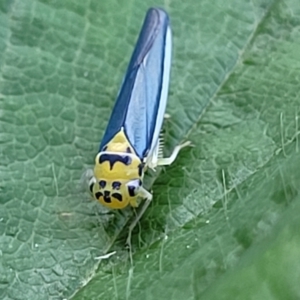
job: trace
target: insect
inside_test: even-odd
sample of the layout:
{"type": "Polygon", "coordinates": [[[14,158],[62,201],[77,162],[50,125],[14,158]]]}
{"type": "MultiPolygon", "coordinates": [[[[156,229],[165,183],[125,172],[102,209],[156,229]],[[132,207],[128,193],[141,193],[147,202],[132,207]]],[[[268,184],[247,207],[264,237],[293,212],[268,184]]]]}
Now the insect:
{"type": "Polygon", "coordinates": [[[130,226],[127,242],[130,242],[131,232],[145,211],[152,199],[152,194],[143,187],[143,177],[147,168],[155,169],[156,166],[170,165],[176,158],[180,150],[184,147],[190,145],[190,141],[175,147],[170,157],[164,158],[161,152],[162,141],[160,134],[163,122],[167,101],[171,61],[171,33],[168,15],[162,9],[150,8],[147,13],[138,39],[114,107],[98,153],[95,159],[95,165],[93,175],[89,182],[90,191],[101,204],[112,209],[121,209],[128,206],[137,207],[140,199],[145,199],[145,203],[130,226]]]}

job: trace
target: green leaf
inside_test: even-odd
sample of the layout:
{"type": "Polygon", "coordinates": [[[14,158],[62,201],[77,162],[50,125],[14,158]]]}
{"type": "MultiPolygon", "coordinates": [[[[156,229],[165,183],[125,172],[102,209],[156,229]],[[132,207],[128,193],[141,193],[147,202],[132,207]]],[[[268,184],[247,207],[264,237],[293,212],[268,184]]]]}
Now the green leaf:
{"type": "Polygon", "coordinates": [[[0,299],[192,299],[298,299],[300,295],[299,283],[300,236],[299,232],[300,188],[298,128],[300,51],[300,8],[297,0],[277,1],[273,0],[187,1],[158,2],[150,1],[106,1],[2,0],[0,4],[0,278],[0,299]],[[183,149],[174,165],[150,174],[147,185],[153,189],[154,200],[134,232],[131,254],[124,247],[128,221],[133,214],[130,209],[114,214],[99,206],[81,187],[81,177],[84,171],[91,167],[147,8],[154,5],[164,7],[169,13],[172,25],[174,50],[168,112],[172,117],[166,121],[166,155],[182,140],[191,140],[195,147],[183,149]]]}

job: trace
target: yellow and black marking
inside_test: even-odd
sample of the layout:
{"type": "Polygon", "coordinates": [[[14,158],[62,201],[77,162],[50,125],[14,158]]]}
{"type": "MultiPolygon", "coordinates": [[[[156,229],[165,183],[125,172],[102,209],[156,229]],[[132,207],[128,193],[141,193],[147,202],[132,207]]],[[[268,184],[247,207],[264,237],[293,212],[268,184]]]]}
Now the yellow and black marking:
{"type": "Polygon", "coordinates": [[[104,153],[99,156],[99,164],[101,164],[106,161],[108,161],[110,165],[110,170],[112,170],[116,162],[120,162],[127,166],[131,164],[131,157],[127,155],[112,154],[106,153],[104,153]]]}
{"type": "Polygon", "coordinates": [[[115,209],[120,209],[125,207],[128,205],[137,206],[136,202],[139,188],[142,186],[142,180],[144,172],[144,165],[140,158],[136,155],[134,150],[130,144],[122,128],[104,148],[98,154],[96,158],[94,172],[96,181],[90,184],[90,189],[96,199],[102,204],[107,207],[115,209]]]}

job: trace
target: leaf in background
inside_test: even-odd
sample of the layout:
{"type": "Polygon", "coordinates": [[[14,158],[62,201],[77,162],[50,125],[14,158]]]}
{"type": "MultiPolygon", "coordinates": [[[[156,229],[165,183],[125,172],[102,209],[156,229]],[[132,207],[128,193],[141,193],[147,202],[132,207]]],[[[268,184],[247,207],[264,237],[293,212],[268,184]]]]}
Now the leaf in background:
{"type": "Polygon", "coordinates": [[[195,1],[162,3],[112,0],[108,2],[71,0],[65,1],[7,1],[0,2],[0,143],[0,170],[1,182],[0,199],[1,299],[12,299],[72,299],[299,299],[299,245],[298,220],[299,208],[298,93],[299,79],[300,11],[296,0],[278,1],[265,0],[195,1]],[[92,164],[145,13],[148,7],[154,5],[165,7],[171,18],[174,40],[174,53],[168,112],[171,116],[166,125],[166,153],[182,140],[191,140],[196,147],[183,150],[175,164],[152,175],[148,182],[154,182],[154,201],[144,216],[133,238],[134,253],[132,266],[119,234],[126,231],[127,214],[110,215],[80,190],[79,183],[82,172],[92,164]],[[105,260],[96,259],[114,250],[116,254],[105,260]]]}

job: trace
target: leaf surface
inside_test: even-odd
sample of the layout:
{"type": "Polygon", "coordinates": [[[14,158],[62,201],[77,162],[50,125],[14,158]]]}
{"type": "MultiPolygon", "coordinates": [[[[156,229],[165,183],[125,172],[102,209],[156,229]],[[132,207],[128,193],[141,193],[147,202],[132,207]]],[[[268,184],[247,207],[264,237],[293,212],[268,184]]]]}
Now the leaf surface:
{"type": "Polygon", "coordinates": [[[297,0],[273,1],[269,0],[189,1],[156,2],[118,1],[53,1],[5,0],[0,3],[0,227],[0,265],[1,299],[53,299],[295,299],[299,298],[299,186],[300,175],[298,133],[300,46],[300,10],[297,0]],[[124,246],[127,223],[133,212],[128,211],[112,214],[93,201],[80,185],[80,179],[84,170],[91,167],[147,8],[154,5],[163,7],[168,11],[172,24],[174,50],[168,112],[172,116],[165,123],[166,155],[182,140],[191,140],[195,147],[183,150],[173,165],[151,174],[147,179],[154,192],[154,200],[136,229],[132,241],[133,252],[132,261],[124,246]]]}

